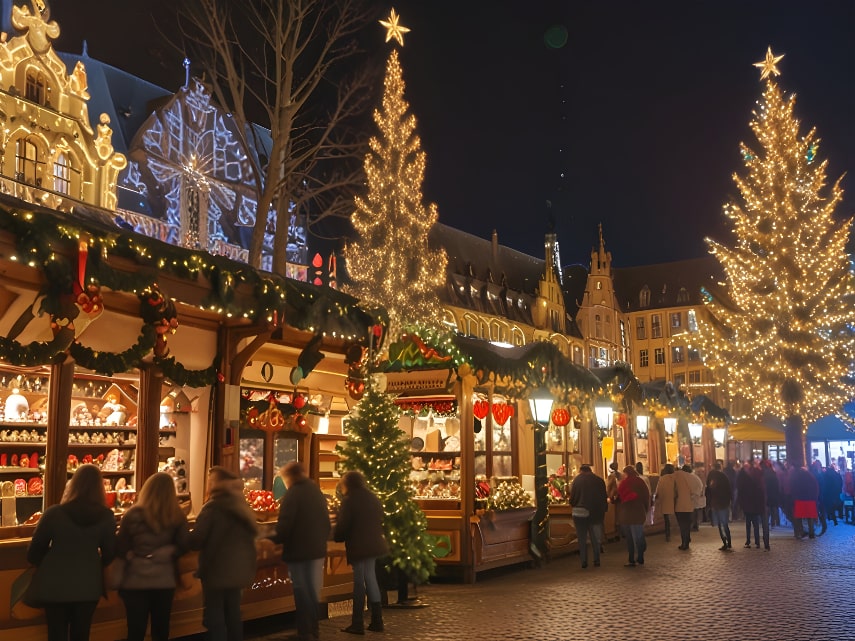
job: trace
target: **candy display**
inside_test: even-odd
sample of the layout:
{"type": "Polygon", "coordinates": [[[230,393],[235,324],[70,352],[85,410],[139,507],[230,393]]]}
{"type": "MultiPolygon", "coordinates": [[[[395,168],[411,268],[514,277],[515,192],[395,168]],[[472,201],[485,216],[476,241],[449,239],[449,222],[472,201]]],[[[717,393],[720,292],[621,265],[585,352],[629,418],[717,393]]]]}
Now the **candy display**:
{"type": "Polygon", "coordinates": [[[259,520],[267,520],[275,517],[278,513],[279,506],[274,498],[273,491],[252,489],[245,492],[245,497],[247,501],[259,520]]]}

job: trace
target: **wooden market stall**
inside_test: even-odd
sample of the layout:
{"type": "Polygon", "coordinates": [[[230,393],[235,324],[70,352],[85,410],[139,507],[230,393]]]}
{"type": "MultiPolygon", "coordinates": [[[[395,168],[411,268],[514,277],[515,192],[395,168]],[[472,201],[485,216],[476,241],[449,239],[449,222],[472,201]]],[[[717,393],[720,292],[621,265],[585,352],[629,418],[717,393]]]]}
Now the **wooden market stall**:
{"type": "MultiPolygon", "coordinates": [[[[218,463],[240,470],[242,385],[276,381],[289,363],[297,361],[316,335],[332,369],[344,369],[342,352],[351,339],[363,342],[372,319],[343,294],[257,272],[230,260],[176,247],[117,228],[105,212],[84,212],[74,218],[35,207],[30,211],[0,209],[0,491],[2,495],[0,538],[0,637],[12,632],[22,641],[44,638],[44,615],[15,599],[16,581],[27,569],[26,552],[39,512],[60,501],[69,473],[78,464],[91,461],[101,467],[118,520],[145,479],[159,469],[173,473],[178,494],[192,517],[202,507],[206,469],[218,463]],[[277,360],[259,351],[268,341],[285,355],[277,360]],[[17,259],[32,248],[33,261],[17,259]],[[275,369],[268,380],[265,362],[275,369]]],[[[322,368],[302,381],[273,388],[305,397],[309,408],[327,407],[325,416],[305,411],[306,423],[296,430],[283,430],[281,442],[271,431],[260,488],[270,480],[277,453],[295,452],[309,463],[319,422],[347,410],[313,400],[316,393],[340,388],[344,379],[334,372],[326,382],[314,383],[322,368]]],[[[288,571],[279,556],[260,551],[256,582],[244,595],[242,617],[253,618],[294,610],[288,571]]],[[[182,585],[175,594],[171,635],[184,635],[203,631],[201,587],[195,576],[196,554],[180,558],[182,585]]],[[[113,591],[98,605],[91,638],[105,641],[123,637],[125,630],[124,607],[113,591]]],[[[331,545],[324,588],[325,598],[339,598],[349,593],[351,576],[340,550],[331,545]]]]}

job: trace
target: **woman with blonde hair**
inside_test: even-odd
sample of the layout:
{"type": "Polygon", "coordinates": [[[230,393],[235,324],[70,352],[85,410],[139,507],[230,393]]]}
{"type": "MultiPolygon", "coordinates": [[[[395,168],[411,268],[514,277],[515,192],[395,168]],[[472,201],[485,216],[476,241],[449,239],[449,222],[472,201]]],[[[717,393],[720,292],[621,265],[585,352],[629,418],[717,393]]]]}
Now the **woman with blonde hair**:
{"type": "Polygon", "coordinates": [[[47,508],[36,526],[27,554],[27,560],[38,569],[31,590],[32,599],[44,605],[49,641],[88,641],[91,623],[98,602],[104,592],[103,568],[115,558],[116,526],[114,513],[107,507],[101,471],[95,466],[88,464],[79,467],[67,484],[60,504],[47,508]]]}
{"type": "Polygon", "coordinates": [[[156,473],[147,479],[140,490],[136,504],[123,516],[118,535],[117,551],[119,558],[124,560],[125,566],[119,588],[119,594],[125,605],[127,620],[127,641],[143,641],[150,618],[152,641],[167,641],[169,634],[171,609],[178,576],[177,559],[188,547],[188,532],[187,519],[180,507],[172,477],[165,473],[156,473]]]}

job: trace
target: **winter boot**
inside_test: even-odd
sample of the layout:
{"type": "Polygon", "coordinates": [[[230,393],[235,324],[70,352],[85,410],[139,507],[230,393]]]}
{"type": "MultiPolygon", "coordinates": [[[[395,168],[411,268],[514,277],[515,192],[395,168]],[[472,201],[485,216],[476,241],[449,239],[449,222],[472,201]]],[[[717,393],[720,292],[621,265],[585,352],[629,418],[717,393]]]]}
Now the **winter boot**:
{"type": "Polygon", "coordinates": [[[354,599],[351,625],[342,629],[343,632],[358,635],[365,635],[363,614],[365,601],[364,602],[364,597],[358,605],[354,599]]]}
{"type": "Polygon", "coordinates": [[[371,620],[367,630],[377,632],[384,632],[384,626],[382,616],[382,602],[373,602],[369,603],[371,615],[371,620]]]}

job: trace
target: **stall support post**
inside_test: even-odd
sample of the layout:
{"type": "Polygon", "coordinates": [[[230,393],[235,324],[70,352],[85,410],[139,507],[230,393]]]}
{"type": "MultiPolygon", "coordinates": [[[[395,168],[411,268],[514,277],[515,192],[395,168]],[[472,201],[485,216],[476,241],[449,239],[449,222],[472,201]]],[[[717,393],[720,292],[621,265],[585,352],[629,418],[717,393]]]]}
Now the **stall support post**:
{"type": "Polygon", "coordinates": [[[75,361],[69,356],[64,354],[51,364],[48,403],[49,408],[45,452],[45,471],[43,508],[60,503],[63,495],[68,476],[67,468],[68,452],[68,437],[71,409],[71,401],[75,361]]]}
{"type": "Polygon", "coordinates": [[[164,376],[160,368],[151,363],[141,363],[140,368],[140,386],[138,408],[138,424],[135,473],[137,489],[141,488],[147,478],[157,472],[159,461],[158,456],[160,413],[164,376]]]}

